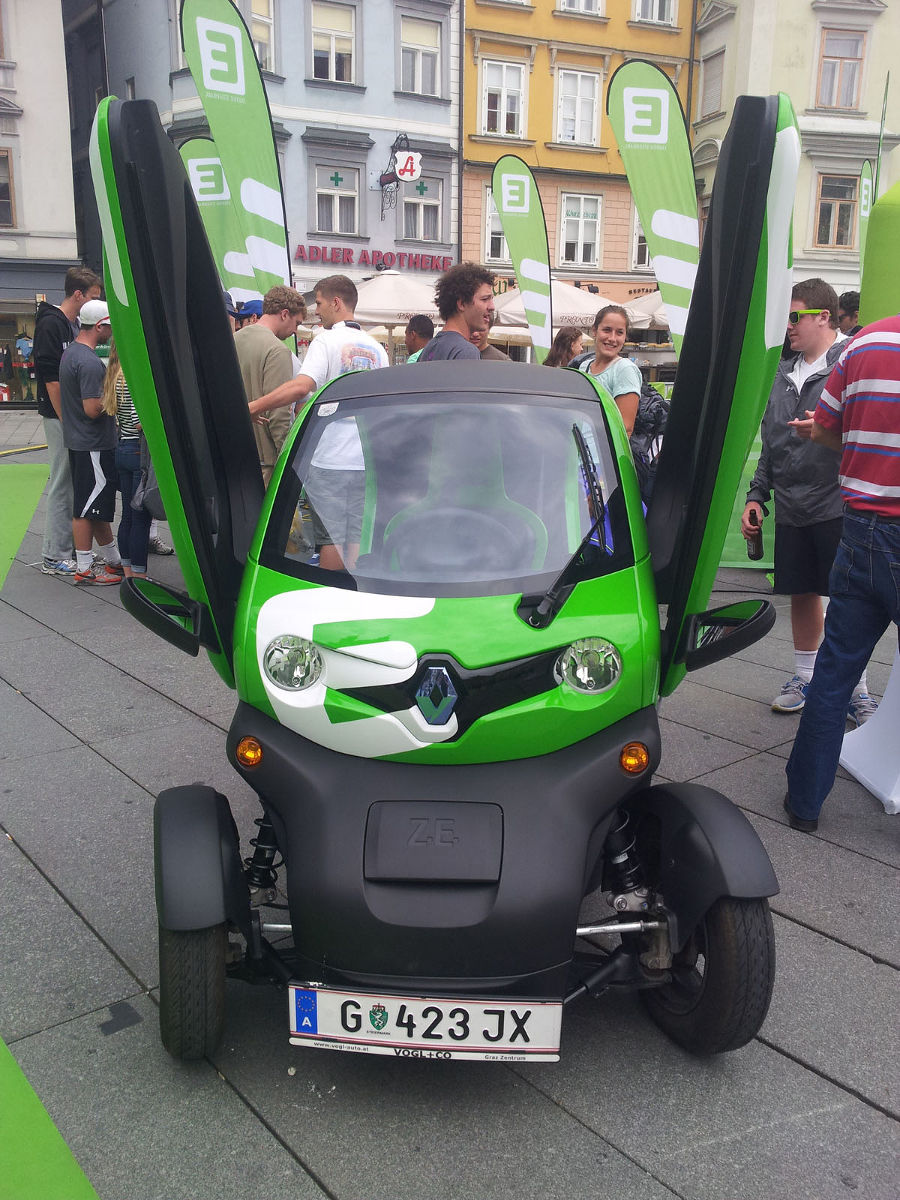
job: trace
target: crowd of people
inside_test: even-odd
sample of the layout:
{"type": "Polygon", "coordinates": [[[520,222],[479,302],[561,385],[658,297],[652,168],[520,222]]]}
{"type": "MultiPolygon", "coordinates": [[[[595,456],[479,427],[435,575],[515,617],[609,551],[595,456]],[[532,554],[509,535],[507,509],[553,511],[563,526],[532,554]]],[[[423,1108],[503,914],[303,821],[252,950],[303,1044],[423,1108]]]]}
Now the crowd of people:
{"type": "Polygon", "coordinates": [[[103,281],[88,268],[76,267],[66,272],[63,300],[59,306],[41,302],[36,315],[33,348],[37,388],[37,402],[48,450],[50,471],[45,514],[41,569],[44,574],[69,577],[77,584],[116,584],[132,572],[132,553],[137,554],[135,573],[146,573],[147,553],[172,554],[174,550],[160,539],[152,520],[144,522],[138,513],[141,541],[136,543],[129,512],[115,539],[112,534],[116,490],[126,491],[134,471],[125,465],[139,429],[132,404],[129,418],[116,425],[116,395],[127,396],[123,379],[117,394],[118,359],[112,350],[110,356],[115,368],[109,393],[105,389],[106,366],[96,351],[110,340],[111,327],[107,305],[99,299],[103,281]]]}
{"type": "MultiPolygon", "coordinates": [[[[792,828],[811,832],[834,779],[846,719],[861,726],[878,708],[868,691],[865,669],[873,648],[891,622],[900,622],[900,316],[860,328],[858,292],[837,293],[824,280],[813,277],[793,285],[785,346],[761,426],[762,449],[746,498],[740,529],[748,540],[760,530],[774,496],[774,592],[789,596],[795,667],[771,706],[774,712],[803,714],[790,760],[784,805],[792,828]]],[[[132,502],[147,464],[139,419],[113,345],[106,367],[96,353],[113,332],[98,276],[77,267],[66,275],[64,300],[58,307],[42,303],[36,320],[34,346],[39,405],[50,457],[42,571],[74,577],[75,584],[115,584],[127,575],[144,576],[153,539],[150,514],[132,502]],[[112,533],[116,490],[122,494],[122,516],[116,538],[112,533]]],[[[315,289],[315,311],[323,330],[313,339],[301,364],[285,343],[308,315],[306,301],[297,290],[281,285],[237,308],[224,296],[266,486],[300,405],[323,385],[347,372],[388,367],[386,350],[356,322],[357,288],[346,275],[321,279],[315,289]]],[[[355,421],[332,422],[315,451],[303,486],[316,500],[309,513],[319,566],[352,571],[359,553],[365,479],[363,451],[355,421]]],[[[447,270],[435,285],[440,331],[426,314],[411,317],[404,332],[409,365],[459,359],[507,359],[488,339],[494,318],[493,273],[466,261],[447,270]]],[[[637,364],[622,355],[627,335],[627,310],[611,303],[598,312],[592,328],[593,351],[583,352],[583,332],[571,325],[558,330],[545,365],[574,368],[599,380],[614,399],[628,435],[632,434],[644,384],[637,364]]]]}

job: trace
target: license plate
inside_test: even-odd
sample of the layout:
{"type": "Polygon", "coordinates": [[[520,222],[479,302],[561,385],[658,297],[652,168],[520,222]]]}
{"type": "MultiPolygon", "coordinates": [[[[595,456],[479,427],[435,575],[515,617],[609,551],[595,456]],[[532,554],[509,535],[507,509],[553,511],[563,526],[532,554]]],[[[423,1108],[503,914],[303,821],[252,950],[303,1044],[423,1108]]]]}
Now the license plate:
{"type": "Polygon", "coordinates": [[[295,983],[289,986],[289,1013],[292,1044],[400,1057],[497,1061],[558,1061],[562,1003],[540,1000],[440,999],[329,989],[295,983]]]}

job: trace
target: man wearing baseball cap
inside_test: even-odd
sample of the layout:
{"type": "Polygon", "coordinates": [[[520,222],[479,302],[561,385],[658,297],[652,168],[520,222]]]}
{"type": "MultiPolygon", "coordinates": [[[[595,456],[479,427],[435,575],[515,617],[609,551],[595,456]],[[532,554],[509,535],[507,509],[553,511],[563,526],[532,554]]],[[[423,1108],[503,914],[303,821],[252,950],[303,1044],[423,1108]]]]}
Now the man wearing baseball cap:
{"type": "Polygon", "coordinates": [[[81,327],[77,336],[64,352],[60,364],[59,376],[64,444],[68,451],[73,483],[74,502],[72,526],[76,560],[75,584],[111,585],[120,583],[125,574],[111,526],[115,514],[116,474],[115,462],[116,434],[115,417],[104,413],[102,401],[105,365],[96,353],[97,347],[110,339],[111,327],[107,303],[101,300],[91,300],[82,307],[80,314],[81,327]],[[95,538],[104,560],[103,566],[94,567],[92,547],[95,538]]]}
{"type": "Polygon", "coordinates": [[[263,315],[263,303],[262,299],[251,299],[243,303],[240,308],[237,315],[239,328],[243,328],[257,323],[263,315]]]}

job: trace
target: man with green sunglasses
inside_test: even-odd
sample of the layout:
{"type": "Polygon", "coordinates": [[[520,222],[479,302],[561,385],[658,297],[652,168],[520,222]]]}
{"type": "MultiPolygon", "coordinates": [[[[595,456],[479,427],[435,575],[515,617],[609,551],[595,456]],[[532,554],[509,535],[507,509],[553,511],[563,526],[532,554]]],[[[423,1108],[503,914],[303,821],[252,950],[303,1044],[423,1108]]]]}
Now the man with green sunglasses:
{"type": "MultiPolygon", "coordinates": [[[[795,660],[794,673],[771,704],[773,712],[798,714],[803,708],[824,626],[822,596],[827,596],[829,575],[841,535],[843,520],[843,504],[838,482],[839,453],[797,433],[807,430],[825,383],[847,339],[838,329],[838,298],[834,289],[819,277],[794,284],[786,330],[792,353],[780,361],[762,424],[762,452],[748,493],[741,528],[745,539],[754,533],[751,514],[760,526],[768,512],[765,502],[775,493],[774,592],[789,595],[795,660]]],[[[848,717],[859,726],[877,707],[867,692],[865,671],[850,700],[848,717]]]]}

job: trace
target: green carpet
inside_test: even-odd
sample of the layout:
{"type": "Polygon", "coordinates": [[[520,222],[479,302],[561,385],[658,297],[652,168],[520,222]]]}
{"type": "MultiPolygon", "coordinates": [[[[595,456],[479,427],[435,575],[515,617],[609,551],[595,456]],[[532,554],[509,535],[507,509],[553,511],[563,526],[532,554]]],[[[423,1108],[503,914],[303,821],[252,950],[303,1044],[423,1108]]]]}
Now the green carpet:
{"type": "Polygon", "coordinates": [[[62,1138],[7,1047],[0,1039],[0,1200],[98,1200],[97,1195],[62,1138]]]}
{"type": "Polygon", "coordinates": [[[0,466],[0,565],[0,588],[4,582],[10,566],[24,538],[49,476],[49,466],[45,464],[17,463],[5,463],[0,466]]]}

